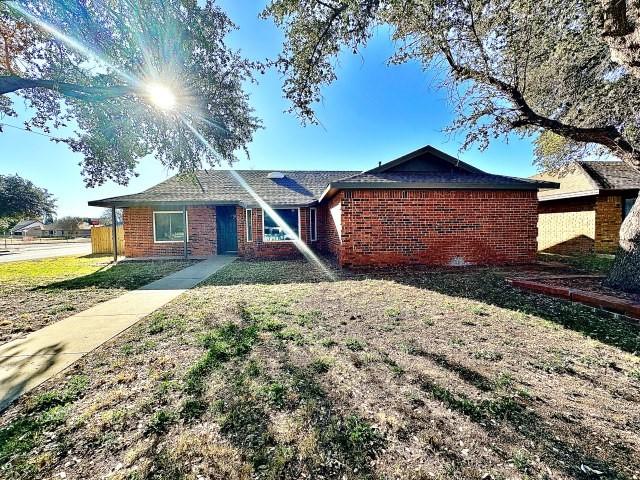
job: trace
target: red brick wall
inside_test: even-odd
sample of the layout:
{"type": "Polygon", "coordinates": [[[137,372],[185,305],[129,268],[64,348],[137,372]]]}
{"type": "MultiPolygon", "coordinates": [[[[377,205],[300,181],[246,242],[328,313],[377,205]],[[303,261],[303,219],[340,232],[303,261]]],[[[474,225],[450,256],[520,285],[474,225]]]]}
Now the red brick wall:
{"type": "MultiPolygon", "coordinates": [[[[239,206],[237,210],[238,240],[238,255],[249,258],[279,259],[299,257],[301,254],[293,242],[263,242],[262,219],[262,209],[258,208],[253,208],[253,223],[252,230],[254,234],[252,242],[247,242],[245,209],[239,206]]],[[[310,244],[309,239],[309,208],[300,208],[300,237],[305,243],[310,244]]],[[[318,236],[320,236],[320,229],[318,229],[318,236]]]]}
{"type": "Polygon", "coordinates": [[[535,191],[398,190],[357,190],[343,192],[342,205],[342,241],[341,264],[345,266],[383,266],[405,264],[447,265],[460,263],[479,264],[515,264],[535,261],[537,246],[537,200],[535,191]]]}
{"type": "MultiPolygon", "coordinates": [[[[130,207],[123,209],[124,227],[125,256],[130,258],[145,257],[183,256],[183,243],[154,243],[153,224],[153,211],[158,209],[147,207],[130,207]]],[[[188,239],[188,249],[189,255],[197,257],[216,255],[216,231],[215,208],[208,206],[194,206],[187,208],[189,234],[188,239]]]]}

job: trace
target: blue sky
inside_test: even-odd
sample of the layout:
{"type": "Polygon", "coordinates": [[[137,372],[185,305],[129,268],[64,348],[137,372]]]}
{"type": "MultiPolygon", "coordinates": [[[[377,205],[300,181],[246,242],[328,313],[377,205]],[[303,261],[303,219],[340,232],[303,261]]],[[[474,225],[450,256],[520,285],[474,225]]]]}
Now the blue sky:
{"type": "MultiPolygon", "coordinates": [[[[463,136],[452,137],[442,132],[452,119],[452,111],[444,91],[435,88],[430,71],[425,73],[417,63],[389,67],[386,62],[394,50],[388,33],[381,30],[359,56],[347,53],[341,56],[337,82],[323,90],[324,101],[315,109],[322,125],[302,126],[294,115],[285,112],[289,105],[282,97],[281,88],[282,80],[275,71],[257,76],[258,84],[248,86],[252,105],[265,127],[256,133],[249,147],[250,158],[242,158],[234,167],[248,169],[367,169],[428,144],[457,156],[463,136]]],[[[83,159],[61,144],[55,144],[46,137],[7,127],[0,135],[0,174],[16,173],[51,191],[58,198],[58,215],[99,216],[101,209],[86,206],[88,200],[137,192],[149,187],[173,174],[152,158],[144,159],[138,167],[139,177],[135,178],[125,187],[111,183],[92,189],[85,188],[78,163],[83,159]]],[[[268,21],[257,19],[265,1],[219,0],[239,29],[229,37],[230,46],[241,49],[248,58],[263,60],[279,53],[283,35],[268,21]]],[[[484,152],[472,149],[460,154],[460,158],[490,172],[516,176],[528,176],[535,173],[531,142],[514,136],[508,143],[496,141],[484,152]]],[[[20,127],[21,119],[2,120],[20,127]]]]}

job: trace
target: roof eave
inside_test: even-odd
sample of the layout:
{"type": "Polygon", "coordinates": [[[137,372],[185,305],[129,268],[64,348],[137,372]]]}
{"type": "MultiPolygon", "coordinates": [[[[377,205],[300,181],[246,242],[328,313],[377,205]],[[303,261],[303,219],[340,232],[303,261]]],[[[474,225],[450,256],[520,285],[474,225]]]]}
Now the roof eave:
{"type": "MultiPolygon", "coordinates": [[[[121,200],[115,199],[109,199],[97,200],[88,202],[89,206],[110,208],[145,207],[158,207],[199,206],[203,205],[208,206],[239,206],[245,208],[257,208],[261,206],[256,202],[249,202],[237,200],[230,201],[226,200],[210,200],[205,201],[199,200],[181,200],[161,201],[139,200],[121,200]]],[[[273,208],[302,208],[317,205],[318,200],[313,199],[307,202],[301,202],[281,203],[273,202],[268,204],[273,208]]]]}
{"type": "Polygon", "coordinates": [[[91,201],[87,202],[89,206],[100,207],[114,207],[118,208],[131,207],[146,207],[151,206],[155,207],[170,206],[184,206],[207,205],[218,205],[222,206],[229,205],[237,205],[244,206],[246,202],[235,200],[231,201],[199,200],[147,200],[143,199],[139,200],[123,199],[114,198],[112,199],[104,199],[91,201]]]}
{"type": "Polygon", "coordinates": [[[368,189],[440,189],[505,190],[526,190],[553,189],[559,188],[559,184],[552,182],[524,182],[517,184],[491,183],[493,182],[481,183],[447,182],[336,182],[329,185],[320,199],[320,201],[331,196],[339,190],[368,189]]]}
{"type": "Polygon", "coordinates": [[[542,202],[558,200],[596,196],[600,194],[602,190],[598,189],[594,189],[592,190],[585,190],[576,192],[556,193],[548,195],[539,195],[539,201],[542,202]]]}

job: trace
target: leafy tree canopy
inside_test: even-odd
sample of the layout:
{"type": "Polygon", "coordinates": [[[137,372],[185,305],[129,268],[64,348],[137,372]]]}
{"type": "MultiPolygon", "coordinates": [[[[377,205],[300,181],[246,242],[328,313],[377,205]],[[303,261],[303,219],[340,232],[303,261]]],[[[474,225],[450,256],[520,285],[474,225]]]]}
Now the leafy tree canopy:
{"type": "Polygon", "coordinates": [[[92,2],[85,0],[22,0],[9,2],[0,0],[0,115],[17,116],[12,104],[16,96],[24,98],[36,114],[25,122],[28,128],[52,129],[77,124],[75,135],[57,140],[67,143],[72,150],[83,154],[82,168],[86,183],[90,186],[99,185],[110,179],[124,185],[131,177],[140,158],[152,154],[167,167],[187,171],[200,167],[202,163],[216,164],[234,161],[234,151],[245,148],[260,123],[254,116],[242,87],[243,82],[251,80],[254,65],[226,46],[225,37],[234,26],[225,13],[210,0],[198,3],[194,0],[118,0],[106,2],[92,2]],[[157,99],[158,92],[166,98],[157,99]]]}
{"type": "Polygon", "coordinates": [[[391,27],[396,45],[392,63],[418,61],[426,68],[435,68],[441,72],[442,86],[448,89],[457,114],[450,130],[466,132],[465,148],[474,143],[484,149],[492,139],[517,131],[524,135],[537,134],[537,160],[544,166],[557,166],[586,155],[601,154],[614,155],[636,166],[640,166],[640,94],[640,52],[633,45],[640,35],[638,6],[625,7],[629,2],[609,0],[273,0],[262,15],[273,18],[286,34],[284,50],[277,64],[285,76],[284,93],[303,120],[314,121],[313,106],[320,98],[321,87],[336,80],[336,63],[339,53],[346,48],[356,51],[366,44],[377,26],[386,25],[391,27]]]}
{"type": "Polygon", "coordinates": [[[78,232],[80,223],[82,223],[83,219],[79,217],[71,216],[66,216],[58,219],[54,222],[54,228],[70,232],[78,232]]]}
{"type": "MultiPolygon", "coordinates": [[[[100,223],[105,226],[112,226],[112,212],[110,208],[105,208],[100,217],[100,223]]],[[[123,213],[122,209],[116,209],[116,225],[123,225],[123,213]]]]}
{"type": "Polygon", "coordinates": [[[17,220],[28,217],[45,218],[50,217],[55,211],[55,200],[51,194],[45,189],[35,186],[32,182],[17,175],[0,175],[0,218],[9,218],[17,220]]]}

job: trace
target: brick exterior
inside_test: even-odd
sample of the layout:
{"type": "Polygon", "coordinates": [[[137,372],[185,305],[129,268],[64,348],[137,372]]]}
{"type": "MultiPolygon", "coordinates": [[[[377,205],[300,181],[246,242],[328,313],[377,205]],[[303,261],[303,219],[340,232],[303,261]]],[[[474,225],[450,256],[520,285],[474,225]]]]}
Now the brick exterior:
{"type": "Polygon", "coordinates": [[[567,254],[581,254],[593,252],[602,253],[615,253],[618,247],[619,239],[619,233],[622,222],[623,200],[621,195],[603,193],[596,196],[541,202],[539,206],[539,235],[538,240],[539,250],[552,253],[567,254]]]}
{"type": "MultiPolygon", "coordinates": [[[[238,206],[237,210],[238,242],[238,255],[248,258],[279,259],[288,258],[295,258],[301,256],[301,254],[293,242],[263,242],[262,217],[263,213],[261,208],[256,208],[252,209],[253,215],[253,241],[247,242],[246,221],[246,213],[244,208],[238,206]]],[[[314,242],[310,242],[309,235],[309,208],[300,208],[300,237],[302,241],[313,246],[314,242]]],[[[321,232],[318,228],[318,238],[321,232]]]]}
{"type": "MultiPolygon", "coordinates": [[[[535,261],[537,225],[537,200],[535,191],[408,190],[355,190],[340,192],[327,202],[317,207],[318,240],[311,243],[309,237],[310,217],[309,208],[300,208],[300,238],[312,248],[333,255],[341,266],[385,266],[415,264],[440,265],[479,264],[517,264],[535,261]]],[[[124,208],[125,234],[125,255],[131,257],[182,256],[183,243],[153,243],[153,208],[124,208]]],[[[268,259],[299,257],[300,253],[292,242],[264,242],[262,232],[262,209],[253,208],[253,241],[247,241],[245,208],[237,207],[238,256],[268,259]]],[[[189,255],[196,257],[214,255],[216,251],[215,207],[197,206],[188,208],[189,232],[189,255]]]]}
{"type": "MultiPolygon", "coordinates": [[[[123,209],[124,229],[124,250],[125,256],[130,258],[143,257],[159,257],[182,256],[184,251],[183,242],[173,243],[154,243],[153,224],[153,212],[161,210],[145,207],[131,207],[123,209]]],[[[215,208],[207,206],[196,206],[187,208],[188,224],[188,252],[191,257],[204,257],[214,255],[216,251],[216,231],[215,208]]]]}
{"type": "Polygon", "coordinates": [[[343,192],[339,192],[327,202],[321,205],[318,209],[318,241],[317,248],[322,252],[331,254],[335,258],[338,263],[341,263],[342,253],[341,242],[340,238],[341,234],[341,204],[344,194],[343,192]]]}
{"type": "Polygon", "coordinates": [[[354,190],[343,192],[341,200],[341,245],[340,264],[344,266],[386,266],[410,264],[445,265],[472,264],[520,264],[534,261],[536,253],[537,217],[537,194],[532,191],[404,190],[354,190]]]}
{"type": "Polygon", "coordinates": [[[595,251],[601,253],[615,253],[619,244],[619,234],[622,221],[623,210],[622,209],[622,197],[618,195],[602,194],[598,196],[595,205],[595,223],[596,227],[595,242],[595,251]]]}
{"type": "Polygon", "coordinates": [[[562,254],[587,253],[593,251],[596,234],[596,215],[595,210],[596,196],[541,202],[539,206],[538,235],[538,249],[543,252],[562,254]]]}

